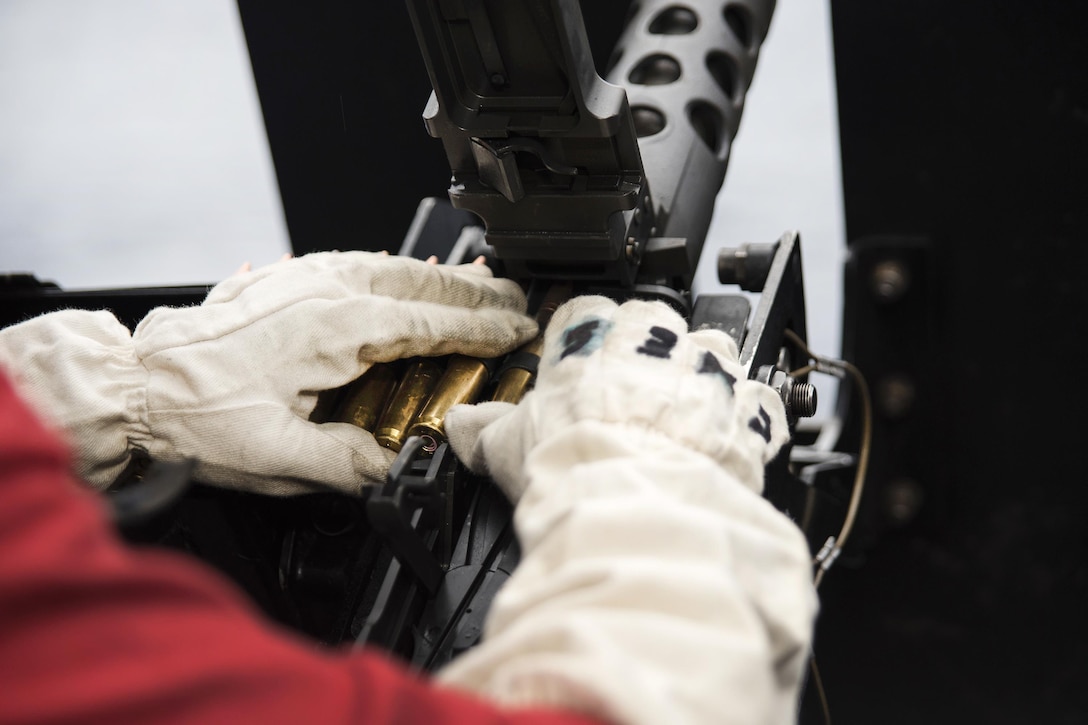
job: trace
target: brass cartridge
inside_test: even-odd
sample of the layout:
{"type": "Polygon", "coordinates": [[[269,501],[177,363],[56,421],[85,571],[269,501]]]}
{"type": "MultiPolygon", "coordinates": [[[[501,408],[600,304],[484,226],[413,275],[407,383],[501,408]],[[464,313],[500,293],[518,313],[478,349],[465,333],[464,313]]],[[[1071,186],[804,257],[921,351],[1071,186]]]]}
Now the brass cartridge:
{"type": "Polygon", "coordinates": [[[377,363],[359,378],[348,386],[345,396],[334,417],[333,421],[350,423],[370,432],[374,431],[378,421],[391,399],[398,380],[399,366],[393,363],[377,363]]]}
{"type": "Polygon", "coordinates": [[[497,384],[490,400],[517,404],[533,385],[535,378],[535,372],[543,347],[543,335],[539,335],[510,355],[500,371],[497,384]]]}
{"type": "Polygon", "coordinates": [[[398,452],[408,436],[408,430],[417,414],[431,396],[442,375],[442,367],[435,359],[420,358],[411,363],[397,387],[388,406],[381,416],[374,432],[377,443],[398,452]]]}
{"type": "Polygon", "coordinates": [[[536,314],[539,331],[536,337],[508,356],[499,371],[496,386],[490,400],[517,404],[531,388],[535,381],[537,367],[543,350],[545,331],[555,310],[572,295],[572,286],[568,283],[557,283],[548,288],[536,314]]]}
{"type": "Polygon", "coordinates": [[[420,436],[425,439],[424,450],[431,453],[445,440],[444,421],[447,412],[455,405],[475,402],[483,392],[489,380],[493,367],[492,362],[460,355],[452,355],[445,372],[427,403],[416,417],[408,432],[408,436],[420,436]]]}

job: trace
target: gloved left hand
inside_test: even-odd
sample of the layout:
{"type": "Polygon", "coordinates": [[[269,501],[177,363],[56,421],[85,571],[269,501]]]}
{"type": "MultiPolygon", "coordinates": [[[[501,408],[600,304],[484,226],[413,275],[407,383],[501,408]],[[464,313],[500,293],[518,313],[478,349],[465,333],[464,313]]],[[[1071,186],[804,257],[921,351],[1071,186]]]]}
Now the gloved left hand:
{"type": "Polygon", "coordinates": [[[0,331],[0,359],[24,395],[68,437],[76,452],[76,472],[98,489],[108,487],[126,466],[135,447],[160,460],[198,459],[196,477],[204,482],[275,495],[304,493],[328,487],[357,493],[361,483],[382,481],[393,456],[365,432],[349,424],[308,422],[319,392],[346,385],[374,364],[412,356],[458,353],[482,357],[499,356],[536,335],[536,324],[524,314],[525,298],[515,282],[494,278],[485,265],[436,266],[413,259],[361,252],[311,254],[233,277],[215,286],[199,307],[153,309],[132,334],[107,311],[68,310],[52,313],[0,331]]]}

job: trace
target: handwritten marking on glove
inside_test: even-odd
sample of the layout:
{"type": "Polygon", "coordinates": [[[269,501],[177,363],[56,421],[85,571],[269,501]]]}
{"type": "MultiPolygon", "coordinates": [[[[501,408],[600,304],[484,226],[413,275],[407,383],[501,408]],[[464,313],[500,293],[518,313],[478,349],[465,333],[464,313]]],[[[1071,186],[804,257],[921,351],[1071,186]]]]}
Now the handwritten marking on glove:
{"type": "Polygon", "coordinates": [[[669,359],[672,349],[676,346],[678,339],[678,335],[670,330],[659,326],[652,326],[649,331],[651,336],[635,351],[639,353],[663,359],[669,359]]]}
{"type": "Polygon", "coordinates": [[[761,404],[758,417],[754,417],[749,420],[749,428],[763,437],[765,441],[769,443],[771,439],[771,424],[770,417],[761,404]]]}
{"type": "Polygon", "coordinates": [[[721,365],[717,357],[707,350],[704,354],[701,364],[697,372],[703,374],[715,374],[721,376],[730,392],[733,392],[736,381],[736,377],[727,372],[721,365]]]}
{"type": "Polygon", "coordinates": [[[609,326],[603,325],[604,321],[598,318],[589,320],[568,328],[564,331],[562,343],[563,348],[558,360],[562,360],[571,355],[587,356],[601,346],[605,334],[609,326]]]}

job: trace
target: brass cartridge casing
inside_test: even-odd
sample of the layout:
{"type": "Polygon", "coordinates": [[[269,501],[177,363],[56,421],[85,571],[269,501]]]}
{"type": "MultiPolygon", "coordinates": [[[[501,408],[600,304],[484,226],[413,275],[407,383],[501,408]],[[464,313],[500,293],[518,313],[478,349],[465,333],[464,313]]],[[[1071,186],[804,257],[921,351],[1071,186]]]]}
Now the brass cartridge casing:
{"type": "Polygon", "coordinates": [[[555,283],[548,288],[535,316],[539,327],[538,335],[509,356],[499,374],[496,386],[490,400],[517,404],[534,385],[536,376],[536,368],[543,352],[545,331],[555,310],[572,295],[572,285],[568,283],[555,283]]]}
{"type": "Polygon", "coordinates": [[[374,365],[362,376],[348,386],[345,397],[333,419],[334,421],[350,423],[368,431],[373,432],[381,415],[392,397],[398,378],[399,367],[392,363],[379,363],[374,365]]]}
{"type": "Polygon", "coordinates": [[[388,406],[381,416],[375,431],[375,438],[379,444],[398,452],[408,436],[408,430],[414,418],[430,397],[442,375],[442,366],[433,359],[419,359],[411,364],[397,387],[388,406]]]}
{"type": "MultiPolygon", "coordinates": [[[[490,400],[516,404],[520,401],[532,386],[535,380],[535,373],[523,367],[508,367],[500,375],[494,391],[490,400]]],[[[518,350],[515,354],[519,355],[534,356],[538,361],[542,352],[544,341],[542,335],[535,338],[518,350]]]]}
{"type": "Polygon", "coordinates": [[[489,380],[491,370],[486,361],[461,355],[455,355],[450,358],[447,368],[434,392],[416,418],[408,432],[408,436],[421,436],[428,439],[423,449],[431,452],[445,440],[444,421],[447,412],[455,405],[475,402],[483,392],[489,380]]]}

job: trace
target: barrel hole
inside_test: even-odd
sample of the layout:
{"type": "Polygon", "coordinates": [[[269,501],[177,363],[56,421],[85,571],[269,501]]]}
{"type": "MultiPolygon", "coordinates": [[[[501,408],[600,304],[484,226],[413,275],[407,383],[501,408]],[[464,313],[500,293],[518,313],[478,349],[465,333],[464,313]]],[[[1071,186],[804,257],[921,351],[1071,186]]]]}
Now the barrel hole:
{"type": "Polygon", "coordinates": [[[688,106],[687,113],[689,121],[698,137],[703,141],[710,151],[716,155],[719,154],[722,137],[722,117],[715,107],[704,101],[696,101],[688,106]]]}
{"type": "Polygon", "coordinates": [[[660,11],[650,23],[649,30],[650,34],[667,35],[681,35],[688,34],[695,30],[698,25],[698,17],[694,11],[687,7],[676,5],[672,5],[660,11]]]}
{"type": "Polygon", "coordinates": [[[666,119],[663,113],[656,109],[648,106],[635,106],[631,109],[634,122],[636,134],[638,138],[652,136],[663,130],[666,124],[666,119]]]}
{"type": "Polygon", "coordinates": [[[706,66],[715,82],[728,99],[733,100],[736,89],[737,66],[733,58],[720,51],[713,51],[706,57],[706,66]]]}
{"type": "Polygon", "coordinates": [[[749,49],[753,46],[751,14],[745,8],[732,4],[727,4],[723,10],[723,16],[727,24],[734,35],[739,41],[744,48],[749,49]]]}
{"type": "Polygon", "coordinates": [[[658,53],[648,56],[640,61],[631,71],[628,77],[629,83],[641,85],[665,85],[676,81],[681,76],[681,67],[678,61],[670,55],[658,53]]]}

